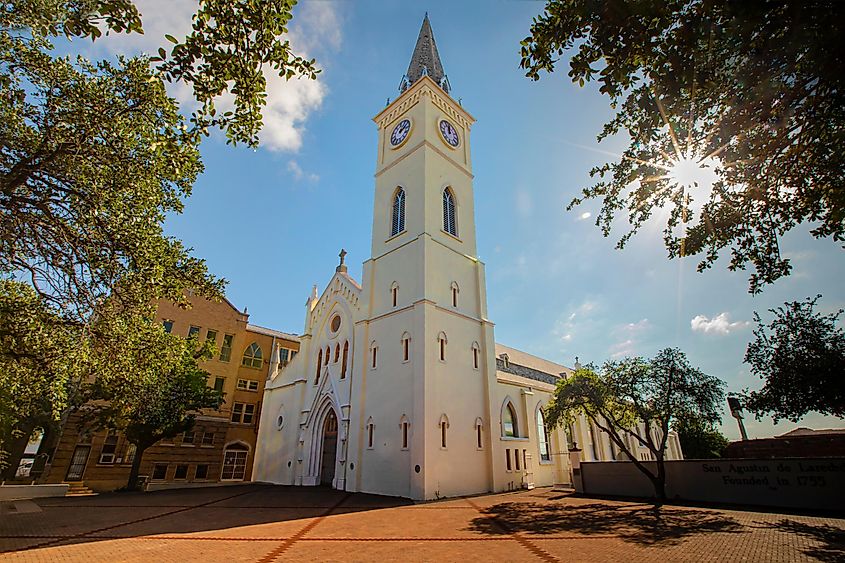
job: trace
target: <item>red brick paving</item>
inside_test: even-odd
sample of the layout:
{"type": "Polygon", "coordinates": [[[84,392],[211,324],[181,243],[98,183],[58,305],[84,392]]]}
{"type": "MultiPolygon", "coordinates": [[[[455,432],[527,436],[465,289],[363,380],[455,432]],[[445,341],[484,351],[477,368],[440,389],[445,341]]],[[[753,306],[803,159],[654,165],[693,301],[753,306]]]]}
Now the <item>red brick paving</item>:
{"type": "Polygon", "coordinates": [[[657,509],[647,504],[578,498],[545,489],[413,505],[404,500],[320,489],[246,485],[242,486],[135,494],[112,494],[95,497],[35,500],[41,512],[17,514],[7,506],[0,510],[0,558],[4,561],[205,561],[244,561],[269,563],[273,561],[568,561],[760,561],[845,561],[845,519],[728,510],[667,506],[657,509]]]}

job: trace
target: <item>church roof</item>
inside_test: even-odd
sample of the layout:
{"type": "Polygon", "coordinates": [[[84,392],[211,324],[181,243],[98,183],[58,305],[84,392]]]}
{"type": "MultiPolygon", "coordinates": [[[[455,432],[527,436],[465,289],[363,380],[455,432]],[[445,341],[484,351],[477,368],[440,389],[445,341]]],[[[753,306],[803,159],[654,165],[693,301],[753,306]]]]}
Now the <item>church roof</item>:
{"type": "Polygon", "coordinates": [[[435,81],[447,94],[449,90],[449,84],[442,65],[429,19],[426,12],[418,37],[416,44],[406,75],[403,80],[400,90],[403,92],[423,76],[427,75],[435,81]]]}
{"type": "Polygon", "coordinates": [[[257,333],[293,341],[299,342],[299,336],[252,324],[247,324],[246,328],[249,331],[257,333]]]}
{"type": "Polygon", "coordinates": [[[573,370],[565,366],[527,353],[520,350],[496,343],[495,347],[497,370],[554,385],[559,379],[562,373],[571,374],[573,370]],[[502,355],[507,355],[509,360],[506,366],[503,360],[502,355]]]}

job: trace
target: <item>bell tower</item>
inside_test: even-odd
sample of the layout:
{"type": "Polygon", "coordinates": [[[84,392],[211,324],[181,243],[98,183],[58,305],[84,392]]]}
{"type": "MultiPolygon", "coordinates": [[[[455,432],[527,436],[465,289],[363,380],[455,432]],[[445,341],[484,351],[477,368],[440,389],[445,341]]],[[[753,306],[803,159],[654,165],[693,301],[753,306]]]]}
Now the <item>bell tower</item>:
{"type": "Polygon", "coordinates": [[[495,376],[493,325],[487,319],[484,265],[477,258],[470,135],[474,119],[450,94],[452,88],[441,61],[428,15],[423,21],[408,69],[401,81],[399,96],[373,118],[378,127],[371,258],[363,264],[364,319],[359,325],[361,336],[357,357],[367,358],[360,373],[357,453],[362,468],[356,474],[355,490],[387,492],[420,500],[492,490],[489,395],[495,376]]]}

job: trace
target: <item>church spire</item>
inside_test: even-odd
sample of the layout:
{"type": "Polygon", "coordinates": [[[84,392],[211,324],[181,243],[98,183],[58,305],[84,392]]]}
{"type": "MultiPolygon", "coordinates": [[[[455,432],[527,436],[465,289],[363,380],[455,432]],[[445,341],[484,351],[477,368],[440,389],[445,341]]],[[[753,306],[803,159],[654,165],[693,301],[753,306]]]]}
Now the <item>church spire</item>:
{"type": "Polygon", "coordinates": [[[444,72],[437,48],[434,36],[427,13],[426,13],[420,30],[415,48],[406,74],[402,81],[400,91],[403,92],[423,76],[428,74],[447,94],[450,89],[448,79],[444,72]]]}

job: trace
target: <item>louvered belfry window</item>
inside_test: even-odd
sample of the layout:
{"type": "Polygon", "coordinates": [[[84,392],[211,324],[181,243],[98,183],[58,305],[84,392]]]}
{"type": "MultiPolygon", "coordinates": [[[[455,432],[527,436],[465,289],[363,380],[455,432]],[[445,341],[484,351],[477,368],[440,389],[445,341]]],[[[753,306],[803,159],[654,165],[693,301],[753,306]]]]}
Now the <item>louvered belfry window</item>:
{"type": "Polygon", "coordinates": [[[455,204],[453,195],[450,189],[446,188],[443,193],[443,227],[446,232],[457,237],[456,219],[455,204]]]}
{"type": "Polygon", "coordinates": [[[398,234],[405,230],[405,191],[401,188],[397,190],[393,201],[392,214],[391,237],[398,234]]]}

